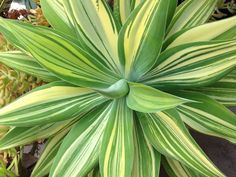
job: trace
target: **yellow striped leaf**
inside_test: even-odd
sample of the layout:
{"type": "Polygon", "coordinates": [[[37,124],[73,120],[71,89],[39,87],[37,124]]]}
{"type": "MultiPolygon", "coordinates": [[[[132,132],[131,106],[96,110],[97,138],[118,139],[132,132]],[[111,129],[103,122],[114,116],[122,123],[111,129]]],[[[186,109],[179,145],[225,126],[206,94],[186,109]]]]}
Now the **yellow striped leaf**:
{"type": "Polygon", "coordinates": [[[38,63],[34,58],[19,51],[10,51],[8,52],[1,52],[0,55],[0,63],[1,63],[14,69],[31,75],[41,79],[48,82],[61,80],[60,79],[56,77],[56,76],[49,72],[44,68],[40,65],[38,63]]]}
{"type": "Polygon", "coordinates": [[[133,112],[125,104],[125,99],[118,99],[120,100],[115,100],[112,106],[112,114],[109,116],[106,128],[105,129],[103,138],[101,142],[101,148],[99,158],[100,171],[102,177],[131,177],[132,170],[133,164],[134,153],[133,134],[133,112]]]}
{"type": "Polygon", "coordinates": [[[178,111],[183,121],[188,125],[194,129],[201,132],[202,133],[223,138],[232,142],[236,143],[236,115],[222,105],[210,98],[202,94],[195,92],[186,91],[184,92],[179,92],[178,95],[180,95],[185,98],[190,98],[197,102],[187,103],[185,105],[181,105],[178,107],[178,111]]]}
{"type": "Polygon", "coordinates": [[[57,154],[61,144],[62,144],[62,142],[67,133],[68,133],[69,129],[66,129],[58,133],[53,137],[47,140],[47,142],[43,151],[34,168],[32,174],[31,172],[31,177],[43,177],[49,174],[50,170],[56,155],[57,154]]]}
{"type": "Polygon", "coordinates": [[[215,84],[204,87],[193,89],[196,91],[203,93],[216,100],[222,104],[226,106],[236,106],[236,72],[235,70],[229,74],[228,75],[217,82],[215,84]]]}
{"type": "Polygon", "coordinates": [[[109,87],[111,85],[117,80],[118,76],[108,69],[105,64],[100,61],[97,57],[91,55],[85,51],[76,43],[67,36],[57,32],[49,28],[37,27],[23,23],[11,20],[5,20],[0,18],[0,26],[4,27],[9,26],[8,31],[16,37],[32,55],[38,62],[50,71],[60,78],[76,85],[88,87],[103,88],[109,87]],[[44,45],[47,44],[47,47],[44,45]]]}
{"type": "Polygon", "coordinates": [[[83,41],[84,47],[95,52],[111,70],[117,73],[121,71],[117,48],[118,34],[117,24],[115,22],[112,13],[105,0],[64,0],[63,3],[66,13],[70,21],[75,27],[79,40],[83,41]]]}
{"type": "Polygon", "coordinates": [[[217,0],[185,0],[182,4],[178,6],[175,14],[171,23],[168,28],[166,37],[169,37],[175,33],[183,29],[187,28],[192,27],[203,24],[209,19],[216,6],[217,0]]]}
{"type": "Polygon", "coordinates": [[[160,52],[162,45],[162,41],[165,33],[165,29],[167,18],[169,1],[163,0],[157,0],[153,1],[146,1],[135,10],[122,28],[119,34],[119,55],[120,59],[125,71],[125,77],[133,81],[135,80],[145,73],[152,67],[156,60],[160,52]]]}
{"type": "Polygon", "coordinates": [[[140,125],[137,121],[135,125],[134,142],[134,162],[132,174],[132,177],[158,177],[160,168],[161,157],[160,153],[155,150],[143,133],[140,125]]]}
{"type": "Polygon", "coordinates": [[[38,140],[48,138],[54,135],[63,129],[67,129],[76,121],[70,121],[72,120],[68,121],[63,121],[63,122],[47,124],[38,126],[28,127],[12,127],[9,131],[0,141],[0,151],[25,145],[33,142],[38,140]]]}
{"type": "Polygon", "coordinates": [[[0,109],[0,125],[23,126],[29,126],[43,124],[51,122],[56,122],[68,119],[76,118],[80,115],[82,115],[96,106],[108,100],[99,94],[89,89],[77,87],[66,84],[62,82],[55,82],[35,89],[27,94],[18,99],[12,103],[0,109]]]}
{"type": "Polygon", "coordinates": [[[166,40],[164,44],[165,48],[168,46],[168,48],[174,47],[183,44],[189,43],[202,41],[219,40],[230,40],[236,38],[236,17],[233,17],[218,21],[210,23],[209,23],[199,26],[182,30],[176,33],[166,40]]]}
{"type": "Polygon", "coordinates": [[[236,40],[232,40],[228,41],[218,41],[200,42],[190,43],[182,45],[169,49],[162,53],[157,62],[156,65],[147,75],[140,79],[140,82],[158,88],[191,88],[208,85],[212,84],[226,75],[235,68],[236,64],[236,40]]]}
{"type": "Polygon", "coordinates": [[[53,28],[66,34],[76,37],[77,35],[73,25],[69,20],[63,6],[62,1],[64,0],[40,0],[40,4],[42,8],[43,12],[43,14],[46,18],[47,20],[53,28]]]}
{"type": "Polygon", "coordinates": [[[96,165],[98,163],[99,153],[100,144],[103,133],[111,112],[111,105],[105,105],[101,106],[96,110],[94,110],[86,115],[76,124],[65,138],[56,156],[51,169],[49,177],[65,177],[84,176],[88,174],[96,165]]]}
{"type": "Polygon", "coordinates": [[[162,157],[161,162],[162,160],[162,164],[167,174],[171,177],[202,177],[202,175],[201,175],[195,171],[189,168],[177,161],[173,159],[166,157],[162,157]]]}
{"type": "Polygon", "coordinates": [[[160,111],[176,107],[177,106],[185,103],[189,100],[183,99],[167,93],[161,91],[145,85],[136,83],[129,83],[129,86],[130,90],[128,95],[126,99],[126,102],[129,108],[130,108],[137,111],[142,112],[148,113],[160,111]]]}
{"type": "Polygon", "coordinates": [[[158,151],[164,155],[175,159],[181,162],[190,168],[200,173],[201,175],[211,177],[225,177],[213,164],[207,157],[197,144],[193,139],[184,125],[176,110],[172,109],[167,111],[155,113],[156,114],[147,114],[139,113],[139,120],[141,124],[143,130],[145,134],[150,142],[158,151]]]}

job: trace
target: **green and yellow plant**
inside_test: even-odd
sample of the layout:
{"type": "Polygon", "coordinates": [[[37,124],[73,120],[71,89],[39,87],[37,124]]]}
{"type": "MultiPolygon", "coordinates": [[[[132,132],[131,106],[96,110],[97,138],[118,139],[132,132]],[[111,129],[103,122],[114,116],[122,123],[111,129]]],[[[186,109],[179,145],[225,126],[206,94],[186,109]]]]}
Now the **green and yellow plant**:
{"type": "Polygon", "coordinates": [[[221,177],[225,176],[210,160],[204,153],[190,135],[185,125],[206,134],[223,138],[232,142],[236,143],[236,116],[223,105],[236,105],[235,95],[236,91],[236,77],[234,72],[236,65],[236,17],[231,18],[217,22],[207,23],[216,5],[217,0],[187,0],[177,7],[177,0],[125,0],[116,0],[113,12],[105,0],[41,0],[41,5],[45,16],[52,28],[36,26],[12,20],[0,19],[0,30],[5,36],[19,51],[0,53],[0,61],[11,67],[38,77],[50,83],[35,89],[0,110],[0,125],[14,126],[0,141],[0,150],[23,145],[42,138],[49,138],[46,147],[33,172],[31,177],[41,177],[49,173],[49,177],[93,177],[97,176],[108,177],[150,177],[159,176],[159,168],[162,162],[169,176],[196,176],[221,177]]]}

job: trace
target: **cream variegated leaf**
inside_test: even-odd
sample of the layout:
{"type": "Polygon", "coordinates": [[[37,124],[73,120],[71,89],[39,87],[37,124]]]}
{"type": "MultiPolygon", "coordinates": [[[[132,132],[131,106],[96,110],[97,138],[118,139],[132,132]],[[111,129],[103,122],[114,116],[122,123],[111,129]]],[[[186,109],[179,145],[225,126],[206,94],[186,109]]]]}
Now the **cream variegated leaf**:
{"type": "Polygon", "coordinates": [[[216,6],[217,0],[185,0],[182,4],[178,6],[175,14],[172,21],[169,26],[167,31],[167,35],[165,36],[169,37],[175,33],[183,29],[187,28],[192,27],[203,24],[209,19],[216,6]]]}
{"type": "Polygon", "coordinates": [[[194,129],[202,133],[218,137],[223,138],[234,143],[236,143],[236,115],[225,107],[212,99],[200,93],[188,91],[184,91],[186,92],[179,92],[178,94],[187,99],[190,98],[196,102],[188,103],[184,104],[186,105],[182,105],[177,108],[180,115],[183,121],[188,125],[194,129]]]}
{"type": "Polygon", "coordinates": [[[159,175],[160,166],[161,158],[161,154],[155,150],[151,144],[145,136],[142,131],[142,129],[139,123],[135,121],[134,136],[134,162],[132,174],[132,177],[158,177],[159,175]]]}
{"type": "Polygon", "coordinates": [[[139,112],[151,113],[161,111],[172,108],[174,108],[179,105],[183,104],[191,100],[189,100],[178,97],[175,96],[145,85],[136,83],[129,83],[129,86],[130,90],[128,95],[126,98],[126,102],[127,104],[130,108],[139,112]]]}
{"type": "Polygon", "coordinates": [[[43,124],[52,122],[56,122],[68,119],[77,118],[90,110],[108,100],[104,98],[104,97],[97,93],[92,90],[84,88],[77,87],[63,82],[57,82],[48,84],[35,89],[27,94],[18,99],[12,103],[0,109],[0,124],[3,125],[19,126],[30,127],[28,126],[43,124]]]}
{"type": "Polygon", "coordinates": [[[66,129],[57,133],[55,136],[48,139],[44,149],[33,170],[31,174],[31,177],[43,177],[49,174],[51,168],[56,155],[57,154],[61,144],[62,144],[63,140],[70,129],[66,129]]]}
{"type": "Polygon", "coordinates": [[[182,30],[176,33],[166,40],[164,44],[164,48],[168,47],[169,48],[188,43],[204,41],[217,40],[230,40],[236,38],[236,17],[232,17],[226,19],[210,23],[209,23],[195,27],[182,30]]]}
{"type": "Polygon", "coordinates": [[[58,78],[53,74],[49,72],[44,68],[40,65],[38,63],[34,58],[19,51],[10,51],[8,52],[1,52],[0,55],[0,63],[2,63],[7,66],[19,71],[26,73],[41,79],[48,82],[56,81],[61,80],[58,78]]]}
{"type": "Polygon", "coordinates": [[[104,177],[131,177],[134,157],[134,153],[133,126],[133,111],[125,105],[125,99],[118,99],[113,102],[112,108],[112,112],[109,116],[106,128],[105,129],[103,138],[101,142],[101,147],[99,161],[101,176],[104,177]]]}
{"type": "Polygon", "coordinates": [[[166,23],[167,19],[169,1],[163,0],[157,0],[155,1],[145,1],[143,4],[136,8],[124,25],[121,30],[119,34],[119,55],[122,65],[124,69],[125,77],[130,80],[134,81],[138,79],[142,75],[148,71],[154,64],[160,52],[164,36],[166,23]]]}
{"type": "Polygon", "coordinates": [[[195,87],[203,86],[212,84],[226,75],[235,68],[236,64],[236,40],[230,40],[228,41],[218,41],[200,42],[190,43],[171,48],[162,53],[157,62],[156,65],[147,75],[140,79],[140,82],[158,88],[188,88],[192,89],[195,87]]]}
{"type": "Polygon", "coordinates": [[[182,164],[176,160],[175,160],[171,158],[166,157],[162,157],[161,161],[164,168],[167,174],[171,177],[202,177],[202,175],[191,169],[182,164]]]}
{"type": "MultiPolygon", "coordinates": [[[[63,34],[49,28],[37,27],[23,23],[11,20],[7,20],[0,18],[0,29],[8,27],[11,34],[14,38],[17,38],[21,45],[24,44],[24,49],[31,53],[31,54],[40,64],[60,78],[69,82],[76,85],[88,87],[103,88],[109,87],[112,84],[118,80],[119,76],[107,68],[105,64],[98,58],[90,53],[81,48],[81,46],[74,40],[63,34]],[[47,44],[47,47],[44,45],[47,44]]],[[[8,32],[4,31],[4,33],[10,33],[8,32]]]]}
{"type": "Polygon", "coordinates": [[[75,27],[79,38],[86,46],[84,46],[87,50],[92,49],[103,61],[111,70],[119,74],[121,71],[117,48],[118,34],[118,29],[117,25],[114,20],[112,13],[105,0],[62,0],[66,13],[70,21],[75,27]]]}
{"type": "Polygon", "coordinates": [[[61,146],[56,156],[51,169],[49,177],[54,177],[77,176],[84,176],[88,174],[96,165],[98,163],[100,143],[108,120],[112,110],[111,108],[111,104],[106,104],[101,106],[96,110],[94,110],[87,114],[76,124],[74,126],[66,137],[61,146]]]}
{"type": "Polygon", "coordinates": [[[190,168],[196,171],[204,176],[213,177],[225,177],[214,165],[207,157],[190,135],[187,129],[184,125],[176,110],[172,109],[167,111],[154,113],[155,114],[147,114],[139,113],[139,120],[145,135],[150,142],[159,152],[168,157],[173,158],[181,162],[190,168]]]}
{"type": "Polygon", "coordinates": [[[229,74],[214,84],[209,86],[205,87],[196,88],[195,91],[197,91],[207,95],[212,98],[216,100],[222,104],[229,107],[232,106],[230,107],[236,106],[236,70],[235,70],[229,74]]]}

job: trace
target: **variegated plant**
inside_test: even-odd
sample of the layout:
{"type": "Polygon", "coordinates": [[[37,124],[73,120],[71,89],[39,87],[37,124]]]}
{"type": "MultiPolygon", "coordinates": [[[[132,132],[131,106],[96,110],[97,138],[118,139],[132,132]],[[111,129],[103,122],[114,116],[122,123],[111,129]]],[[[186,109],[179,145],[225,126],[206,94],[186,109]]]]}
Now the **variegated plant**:
{"type": "Polygon", "coordinates": [[[177,0],[116,0],[113,12],[104,0],[41,0],[43,11],[52,28],[35,26],[12,20],[0,19],[0,30],[5,36],[20,51],[0,53],[0,61],[11,67],[36,76],[50,83],[35,89],[0,110],[0,125],[14,126],[0,141],[0,150],[26,144],[34,140],[45,138],[49,138],[45,149],[32,174],[33,177],[41,177],[50,172],[50,177],[93,177],[97,176],[108,177],[155,177],[159,175],[160,162],[163,164],[170,176],[196,176],[219,177],[225,176],[209,159],[199,147],[190,135],[185,124],[203,133],[223,138],[232,142],[236,143],[236,116],[223,105],[236,105],[236,76],[234,70],[236,66],[236,17],[231,18],[217,22],[205,24],[215,7],[217,0],[187,0],[176,8],[177,0]]]}

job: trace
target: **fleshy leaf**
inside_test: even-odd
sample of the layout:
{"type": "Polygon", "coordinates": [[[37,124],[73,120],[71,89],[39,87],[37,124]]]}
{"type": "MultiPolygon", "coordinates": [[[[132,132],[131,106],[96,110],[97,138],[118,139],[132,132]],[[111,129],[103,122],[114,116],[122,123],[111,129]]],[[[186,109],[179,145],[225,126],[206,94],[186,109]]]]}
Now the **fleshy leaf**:
{"type": "Polygon", "coordinates": [[[65,138],[57,154],[53,163],[50,173],[49,177],[82,176],[87,175],[95,166],[98,162],[99,150],[101,139],[111,111],[111,105],[106,104],[91,112],[86,115],[76,124],[65,138]]]}
{"type": "Polygon", "coordinates": [[[148,71],[154,64],[160,52],[162,45],[162,41],[164,37],[167,18],[169,0],[155,0],[151,1],[146,1],[141,5],[136,8],[120,31],[119,36],[119,57],[124,68],[125,72],[125,77],[133,81],[135,80],[148,71]]]}
{"type": "Polygon", "coordinates": [[[108,120],[107,125],[105,129],[103,138],[101,142],[101,148],[99,160],[100,170],[102,177],[131,177],[132,170],[133,164],[134,153],[133,134],[133,112],[126,106],[124,98],[123,99],[115,100],[112,106],[112,112],[108,120]]]}
{"type": "Polygon", "coordinates": [[[183,29],[200,25],[205,23],[210,17],[216,6],[217,0],[185,0],[182,4],[178,6],[175,14],[171,23],[168,28],[167,33],[167,37],[168,37],[177,32],[183,29]]]}
{"type": "MultiPolygon", "coordinates": [[[[65,35],[49,28],[38,27],[15,21],[11,20],[5,20],[0,18],[0,32],[2,26],[4,29],[7,25],[9,33],[19,40],[26,50],[31,53],[34,58],[42,65],[57,76],[62,79],[73,84],[87,87],[104,88],[108,87],[118,80],[117,78],[118,76],[108,69],[104,63],[101,63],[100,59],[90,54],[85,51],[76,43],[65,35]],[[47,44],[47,47],[44,45],[47,44]]],[[[5,29],[3,32],[5,33],[5,29]]]]}
{"type": "Polygon", "coordinates": [[[76,32],[73,25],[69,20],[63,6],[62,1],[64,0],[40,0],[40,4],[42,8],[44,16],[45,16],[47,20],[53,28],[66,34],[71,36],[76,37],[76,32]]]}
{"type": "Polygon", "coordinates": [[[38,126],[30,127],[12,127],[9,131],[0,141],[0,150],[6,150],[12,148],[17,147],[31,143],[38,140],[48,138],[60,131],[60,130],[65,129],[66,129],[72,125],[75,121],[70,121],[72,120],[68,121],[65,121],[58,123],[47,124],[38,126]]]}
{"type": "Polygon", "coordinates": [[[56,76],[49,72],[40,65],[38,63],[34,58],[19,51],[11,51],[7,52],[1,52],[0,55],[0,63],[2,63],[9,67],[13,68],[14,69],[31,75],[41,79],[48,82],[61,80],[60,79],[56,77],[56,76]]]}
{"type": "Polygon", "coordinates": [[[99,56],[103,61],[113,72],[120,73],[121,70],[119,61],[117,48],[118,40],[118,30],[117,25],[114,20],[112,13],[105,0],[62,0],[66,13],[70,21],[70,23],[74,24],[79,39],[87,51],[91,50],[99,56]]]}
{"type": "Polygon", "coordinates": [[[191,88],[209,85],[212,84],[226,75],[234,69],[236,65],[236,40],[231,40],[229,41],[218,41],[200,42],[190,43],[171,48],[162,53],[157,62],[156,65],[147,75],[140,79],[140,82],[158,88],[191,88]]]}
{"type": "Polygon", "coordinates": [[[170,158],[162,157],[161,162],[162,160],[162,164],[167,174],[171,177],[202,177],[202,175],[201,175],[195,171],[187,167],[179,162],[175,160],[170,158]]]}
{"type": "Polygon", "coordinates": [[[202,94],[195,92],[190,92],[184,91],[186,92],[179,92],[178,94],[187,99],[191,99],[197,102],[187,103],[184,105],[180,105],[178,108],[178,112],[179,112],[182,119],[185,123],[194,129],[201,132],[206,134],[223,138],[235,143],[236,143],[236,115],[232,112],[220,104],[208,97],[202,94]]]}
{"type": "Polygon", "coordinates": [[[63,82],[57,82],[42,86],[37,88],[25,95],[21,97],[12,103],[0,109],[0,125],[22,126],[27,127],[27,126],[38,125],[52,122],[56,122],[68,119],[76,118],[81,115],[89,111],[95,107],[101,104],[107,100],[99,94],[89,89],[72,86],[63,82]]]}
{"type": "Polygon", "coordinates": [[[222,104],[226,106],[236,106],[236,71],[233,71],[225,77],[214,84],[206,87],[197,88],[194,90],[203,93],[216,100],[222,104]]]}
{"type": "Polygon", "coordinates": [[[176,110],[172,109],[167,111],[155,113],[156,114],[147,114],[139,113],[139,120],[141,124],[143,130],[147,138],[150,142],[159,152],[168,157],[173,158],[181,162],[189,167],[194,170],[195,170],[204,176],[213,177],[225,177],[213,164],[207,157],[197,144],[193,139],[184,125],[176,110]]]}
{"type": "Polygon", "coordinates": [[[164,44],[165,48],[168,46],[168,48],[174,47],[183,44],[189,43],[202,41],[219,40],[230,40],[236,38],[236,17],[232,17],[226,19],[210,23],[209,23],[195,27],[182,30],[176,33],[166,40],[164,44]]]}
{"type": "Polygon", "coordinates": [[[183,99],[167,93],[161,91],[151,87],[136,83],[129,83],[130,90],[128,95],[126,99],[127,105],[132,109],[136,111],[148,113],[160,111],[172,108],[174,108],[179,105],[186,103],[188,101],[187,99],[183,99]]]}
{"type": "Polygon", "coordinates": [[[158,177],[159,175],[160,166],[161,158],[161,154],[155,150],[143,133],[141,128],[138,122],[135,125],[135,131],[134,135],[135,139],[134,144],[134,148],[135,152],[133,169],[132,176],[133,177],[158,177]]]}
{"type": "Polygon", "coordinates": [[[31,172],[31,177],[44,177],[44,176],[49,174],[50,170],[56,155],[57,154],[60,147],[66,134],[67,134],[70,129],[65,129],[57,134],[53,137],[47,140],[47,142],[43,151],[33,170],[32,174],[31,172]]]}

